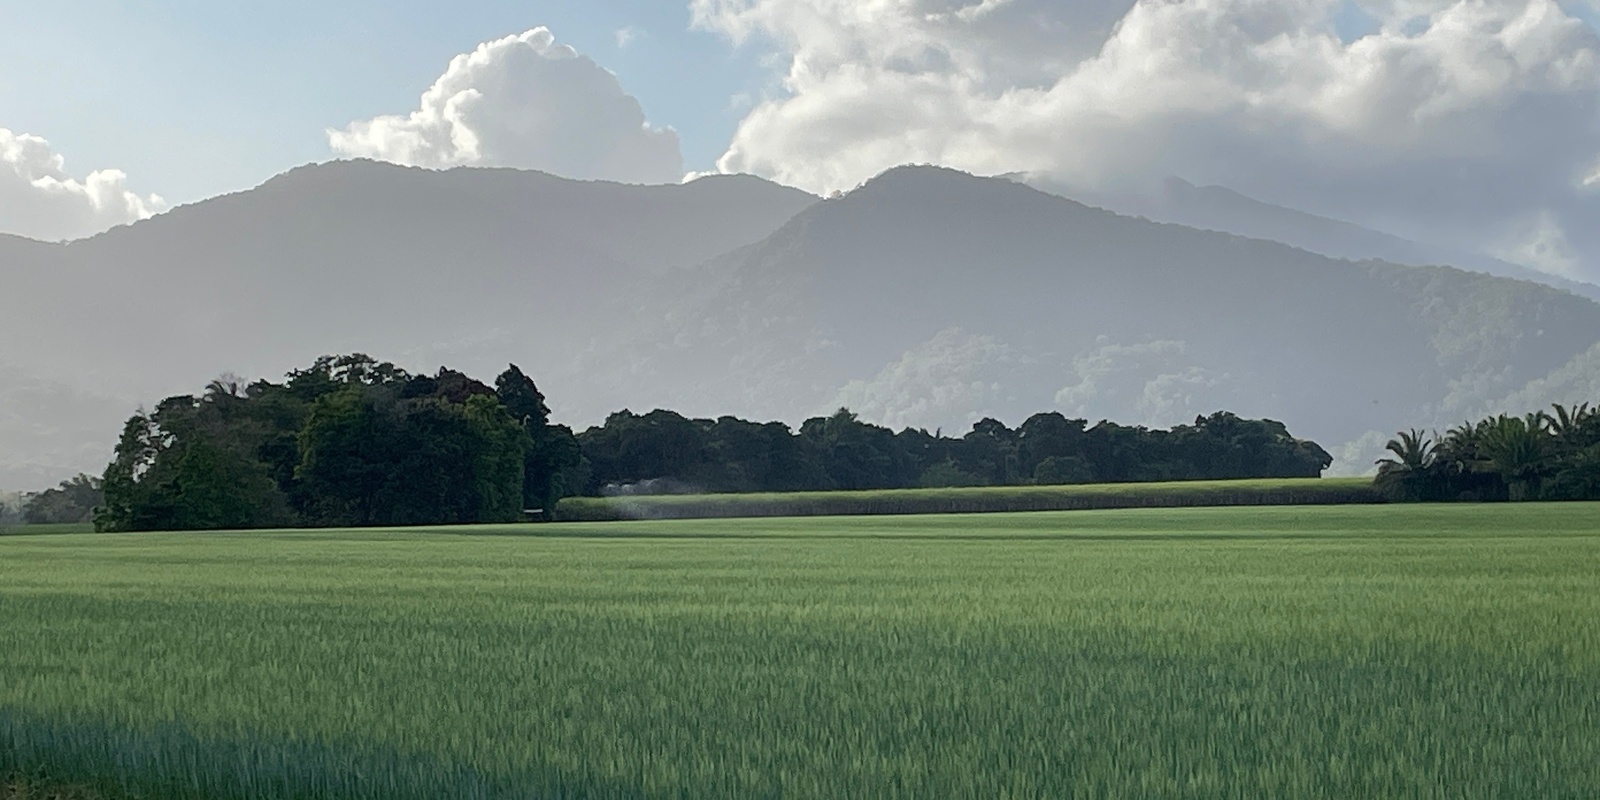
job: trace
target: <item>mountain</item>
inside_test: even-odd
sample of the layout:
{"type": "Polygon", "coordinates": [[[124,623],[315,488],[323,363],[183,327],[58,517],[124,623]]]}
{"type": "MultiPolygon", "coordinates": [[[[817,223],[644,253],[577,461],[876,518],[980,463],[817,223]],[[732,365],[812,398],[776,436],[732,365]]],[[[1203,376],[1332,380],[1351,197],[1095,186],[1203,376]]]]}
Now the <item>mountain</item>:
{"type": "Polygon", "coordinates": [[[1278,242],[1336,258],[1359,260],[1372,259],[1407,265],[1445,265],[1501,276],[1544,283],[1600,302],[1600,286],[1554,276],[1471,251],[1413,241],[1353,224],[1260,201],[1225,187],[1196,185],[1175,177],[1164,181],[1162,191],[1153,195],[1085,193],[1057,185],[1047,179],[1017,176],[1020,180],[1043,191],[1080,200],[1127,215],[1278,242]]]}
{"type": "Polygon", "coordinates": [[[173,375],[201,381],[221,370],[277,370],[330,350],[358,349],[427,356],[494,339],[558,336],[589,328],[606,329],[594,313],[633,291],[656,270],[693,263],[758,240],[816,199],[803,193],[751,178],[712,178],[680,186],[641,186],[571,181],[537,173],[497,170],[426,171],[368,162],[337,162],[294,170],[250,191],[192,205],[8,266],[11,276],[26,275],[26,293],[0,300],[0,329],[12,343],[36,337],[51,344],[34,359],[30,347],[3,354],[60,376],[100,370],[120,385],[169,384],[173,375]],[[107,344],[138,346],[138,358],[107,364],[107,344]]]}
{"type": "MultiPolygon", "coordinates": [[[[712,177],[682,185],[643,186],[573,181],[533,172],[471,169],[431,171],[356,160],[297,168],[252,190],[187,206],[86,240],[56,246],[12,237],[0,241],[0,368],[12,376],[8,384],[68,387],[118,401],[120,417],[99,421],[102,457],[129,411],[172,393],[193,391],[223,372],[275,377],[324,353],[365,351],[427,370],[445,363],[492,376],[514,358],[558,382],[587,370],[571,354],[614,334],[648,296],[657,274],[759,241],[818,198],[751,177],[712,177]]],[[[0,432],[0,487],[18,479],[4,466],[19,447],[0,432]]],[[[65,434],[50,463],[69,460],[81,447],[65,434]]],[[[12,412],[24,404],[0,396],[12,412]]]]}
{"type": "Polygon", "coordinates": [[[1564,366],[1600,339],[1600,305],[1544,285],[1452,269],[1337,260],[1280,244],[1121,216],[1003,180],[976,178],[936,167],[893,170],[851,194],[813,206],[761,244],[722,258],[704,270],[720,283],[678,327],[655,337],[676,345],[655,350],[656,381],[692,373],[694,392],[682,405],[703,412],[732,397],[767,414],[794,418],[802,397],[814,412],[836,402],[896,424],[961,426],[982,413],[1013,421],[1045,407],[1087,417],[1166,425],[1221,408],[1285,420],[1297,431],[1335,445],[1371,432],[1444,420],[1487,406],[1564,366]]]}
{"type": "Polygon", "coordinates": [[[514,360],[537,378],[559,421],[582,426],[624,407],[798,421],[842,405],[890,425],[963,429],[984,415],[1011,422],[1043,409],[1161,427],[1220,409],[1277,419],[1332,448],[1380,431],[1451,421],[1517,395],[1575,386],[1600,335],[1600,305],[1548,286],[1448,268],[1343,261],[1272,242],[1118,215],[1010,182],[928,167],[896,169],[839,198],[823,200],[747,176],[650,187],[569,181],[531,172],[465,169],[437,172],[362,162],[338,162],[294,170],[251,191],[210,200],[65,246],[0,239],[0,370],[9,377],[0,400],[0,484],[100,467],[127,413],[169,394],[195,391],[222,372],[274,377],[326,353],[365,351],[419,371],[445,365],[489,377],[514,360]]]}

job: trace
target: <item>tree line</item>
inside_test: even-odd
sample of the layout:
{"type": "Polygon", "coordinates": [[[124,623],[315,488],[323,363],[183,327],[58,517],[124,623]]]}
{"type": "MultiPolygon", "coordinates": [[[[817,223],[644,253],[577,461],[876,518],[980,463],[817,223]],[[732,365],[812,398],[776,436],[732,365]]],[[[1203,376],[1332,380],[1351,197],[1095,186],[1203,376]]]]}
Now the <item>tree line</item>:
{"type": "Polygon", "coordinates": [[[865,422],[842,408],[830,416],[808,419],[795,432],[780,422],[756,423],[735,418],[691,419],[664,409],[641,415],[622,410],[577,437],[583,457],[575,472],[585,495],[674,492],[770,492],[1126,482],[1279,477],[1319,477],[1333,458],[1316,443],[1295,439],[1281,422],[1247,419],[1223,411],[1165,431],[1103,421],[1095,425],[1054,412],[1036,414],[1014,429],[994,419],[982,419],[959,439],[912,427],[898,432],[865,422]]]}
{"type": "Polygon", "coordinates": [[[1377,487],[1393,500],[1405,502],[1481,502],[1547,500],[1600,500],[1600,413],[1586,403],[1570,408],[1557,404],[1550,411],[1518,416],[1502,415],[1466,422],[1441,434],[1414,430],[1403,432],[1386,444],[1390,456],[1378,461],[1377,487]]]}
{"type": "Polygon", "coordinates": [[[847,410],[808,420],[797,431],[780,422],[757,423],[731,417],[695,420],[664,409],[640,415],[624,410],[580,434],[550,422],[546,400],[530,378],[513,364],[490,386],[446,367],[433,375],[413,375],[390,363],[359,354],[324,357],[280,382],[215,380],[200,394],[173,397],[130,417],[98,487],[104,497],[94,515],[97,528],[108,531],[373,526],[510,522],[535,509],[549,513],[560,496],[673,492],[747,492],[1318,476],[1333,460],[1321,446],[1292,437],[1282,423],[1220,413],[1165,431],[1037,413],[1016,429],[986,418],[959,439],[912,428],[898,432],[862,421],[847,410]]]}

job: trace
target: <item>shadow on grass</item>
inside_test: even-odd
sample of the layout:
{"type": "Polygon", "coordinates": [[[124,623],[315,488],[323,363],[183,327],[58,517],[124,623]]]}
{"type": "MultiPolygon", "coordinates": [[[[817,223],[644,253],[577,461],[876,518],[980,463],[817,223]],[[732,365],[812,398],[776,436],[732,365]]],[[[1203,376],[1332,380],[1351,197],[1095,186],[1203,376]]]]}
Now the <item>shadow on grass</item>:
{"type": "Polygon", "coordinates": [[[17,773],[6,775],[0,775],[0,800],[115,800],[85,787],[65,784],[55,780],[47,775],[26,775],[17,773]]]}

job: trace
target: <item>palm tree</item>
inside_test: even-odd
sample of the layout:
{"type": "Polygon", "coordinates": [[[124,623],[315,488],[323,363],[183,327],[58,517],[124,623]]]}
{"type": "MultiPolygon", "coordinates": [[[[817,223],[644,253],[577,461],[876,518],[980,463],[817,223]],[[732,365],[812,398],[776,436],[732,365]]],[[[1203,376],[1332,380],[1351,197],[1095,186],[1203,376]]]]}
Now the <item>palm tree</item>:
{"type": "Polygon", "coordinates": [[[1547,413],[1543,414],[1550,432],[1558,438],[1564,438],[1575,432],[1588,422],[1594,413],[1587,402],[1580,404],[1569,410],[1560,404],[1553,404],[1554,414],[1547,413]]]}
{"type": "Polygon", "coordinates": [[[1494,472],[1505,482],[1511,501],[1530,500],[1536,493],[1550,438],[1544,414],[1531,414],[1524,418],[1502,415],[1490,420],[1480,442],[1481,452],[1494,472]]]}
{"type": "Polygon", "coordinates": [[[1393,456],[1378,460],[1379,472],[1376,482],[1380,489],[1403,500],[1415,501],[1425,499],[1428,494],[1429,473],[1438,462],[1439,446],[1421,430],[1414,429],[1400,433],[1386,444],[1386,448],[1393,456]]]}
{"type": "Polygon", "coordinates": [[[1480,426],[1476,425],[1469,420],[1448,430],[1440,440],[1437,456],[1438,460],[1451,462],[1453,467],[1464,472],[1472,462],[1477,461],[1481,434],[1480,426]]]}
{"type": "Polygon", "coordinates": [[[1564,459],[1600,442],[1600,414],[1587,403],[1583,403],[1571,409],[1567,409],[1559,404],[1553,405],[1553,413],[1544,414],[1548,429],[1554,438],[1560,452],[1559,457],[1564,459]]]}
{"type": "Polygon", "coordinates": [[[1400,432],[1397,439],[1390,440],[1386,445],[1386,450],[1394,454],[1395,458],[1384,458],[1376,462],[1381,470],[1413,472],[1423,470],[1433,465],[1437,454],[1437,445],[1420,430],[1413,429],[1406,432],[1400,432]]]}

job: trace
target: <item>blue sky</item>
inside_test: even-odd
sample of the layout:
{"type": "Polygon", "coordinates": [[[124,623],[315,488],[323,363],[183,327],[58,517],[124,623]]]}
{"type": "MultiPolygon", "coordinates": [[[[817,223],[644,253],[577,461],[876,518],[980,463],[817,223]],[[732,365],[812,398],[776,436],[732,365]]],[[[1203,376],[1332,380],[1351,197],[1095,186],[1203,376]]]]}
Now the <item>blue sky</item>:
{"type": "Polygon", "coordinates": [[[396,0],[171,0],[137,3],[108,0],[37,1],[6,9],[0,29],[0,231],[45,239],[77,238],[184,203],[250,187],[299,164],[355,154],[429,167],[472,165],[543,169],[573,177],[658,182],[703,169],[749,172],[818,193],[846,190],[899,163],[939,163],[980,174],[1026,172],[1081,190],[1146,191],[1167,176],[1223,185],[1261,199],[1427,241],[1474,249],[1554,274],[1600,280],[1600,49],[1596,0],[1219,0],[1133,4],[1133,0],[920,0],[916,3],[841,0],[472,0],[447,4],[396,0]],[[542,50],[548,40],[502,43],[488,61],[454,76],[442,98],[466,98],[467,121],[453,122],[442,99],[407,119],[456,54],[541,27],[618,77],[619,87],[600,71],[542,50]],[[709,30],[690,29],[690,2],[701,2],[709,30]],[[650,124],[675,128],[678,139],[639,125],[639,106],[650,124]],[[1329,16],[1344,47],[1327,40],[1329,16]]]}
{"type": "Polygon", "coordinates": [[[182,203],[252,186],[289,167],[332,157],[324,130],[381,114],[408,112],[454,56],[480,43],[542,25],[616,74],[653,123],[678,129],[689,169],[707,169],[724,150],[743,111],[730,107],[730,97],[761,90],[771,77],[750,48],[736,49],[715,34],[690,30],[687,4],[659,0],[466,0],[449,4],[394,0],[356,0],[334,3],[305,0],[173,0],[139,4],[106,0],[66,0],[26,5],[6,13],[13,23],[0,27],[0,126],[46,137],[74,174],[111,166],[127,172],[136,188],[182,203]],[[616,32],[626,27],[640,32],[626,47],[619,47],[616,32]]]}
{"type": "MultiPolygon", "coordinates": [[[[65,0],[11,8],[0,36],[0,127],[44,136],[75,175],[106,167],[124,170],[136,190],[162,194],[169,202],[187,202],[248,187],[294,165],[331,158],[325,130],[382,114],[407,113],[452,57],[486,41],[541,26],[618,75],[624,89],[638,99],[651,122],[678,130],[687,169],[708,170],[726,148],[745,109],[733,106],[734,96],[759,97],[774,90],[775,71],[761,65],[759,48],[735,48],[714,32],[690,30],[688,3],[671,0],[462,0],[450,4],[397,0],[229,0],[166,0],[134,4],[115,0],[65,0]],[[617,31],[637,31],[629,44],[619,47],[617,31]]],[[[1370,33],[1377,23],[1353,7],[1338,20],[1347,39],[1370,33]]],[[[1596,5],[1574,0],[1566,8],[1596,23],[1596,5]]]]}

